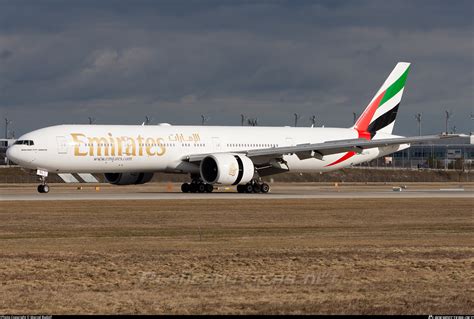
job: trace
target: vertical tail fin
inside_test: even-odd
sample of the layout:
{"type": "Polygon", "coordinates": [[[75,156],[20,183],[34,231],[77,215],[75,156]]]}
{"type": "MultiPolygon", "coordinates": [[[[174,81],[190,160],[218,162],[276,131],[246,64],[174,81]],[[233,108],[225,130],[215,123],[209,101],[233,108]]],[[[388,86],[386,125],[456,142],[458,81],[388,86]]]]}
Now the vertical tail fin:
{"type": "Polygon", "coordinates": [[[388,77],[354,125],[354,128],[359,132],[359,136],[365,138],[370,139],[378,132],[386,133],[388,134],[392,133],[398,109],[403,93],[406,80],[410,67],[410,63],[403,62],[399,62],[395,67],[388,77]]]}

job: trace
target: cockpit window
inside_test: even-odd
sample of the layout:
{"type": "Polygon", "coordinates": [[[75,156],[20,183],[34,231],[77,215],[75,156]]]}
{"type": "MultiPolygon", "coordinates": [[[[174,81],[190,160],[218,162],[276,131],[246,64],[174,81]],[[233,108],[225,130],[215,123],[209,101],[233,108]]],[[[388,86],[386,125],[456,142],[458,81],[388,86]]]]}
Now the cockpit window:
{"type": "Polygon", "coordinates": [[[26,145],[30,146],[34,145],[34,142],[31,140],[18,140],[13,144],[16,145],[26,145]]]}

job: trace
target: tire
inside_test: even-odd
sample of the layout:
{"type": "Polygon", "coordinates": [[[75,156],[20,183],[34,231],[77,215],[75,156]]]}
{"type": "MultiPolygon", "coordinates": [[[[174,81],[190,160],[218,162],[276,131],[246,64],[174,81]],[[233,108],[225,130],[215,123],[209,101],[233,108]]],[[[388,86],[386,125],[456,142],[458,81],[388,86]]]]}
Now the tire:
{"type": "Polygon", "coordinates": [[[256,193],[260,193],[261,191],[261,189],[260,184],[256,183],[252,185],[253,187],[253,192],[256,193]]]}
{"type": "Polygon", "coordinates": [[[192,193],[196,193],[198,190],[198,185],[195,183],[191,183],[190,186],[190,192],[192,193]]]}
{"type": "Polygon", "coordinates": [[[183,183],[181,186],[181,190],[183,193],[187,193],[190,192],[190,185],[187,183],[183,183]]]}
{"type": "Polygon", "coordinates": [[[38,185],[37,189],[39,193],[44,193],[43,185],[38,185]]]}
{"type": "Polygon", "coordinates": [[[206,186],[206,192],[210,193],[213,192],[214,188],[212,184],[205,184],[206,186]]]}
{"type": "Polygon", "coordinates": [[[49,191],[49,186],[47,185],[43,185],[43,193],[48,193],[49,191]]]}
{"type": "Polygon", "coordinates": [[[204,183],[200,183],[197,185],[197,189],[199,193],[203,193],[206,192],[206,185],[204,183]]]}
{"type": "Polygon", "coordinates": [[[245,191],[245,185],[237,185],[237,189],[238,193],[244,193],[245,191]]]}
{"type": "Polygon", "coordinates": [[[269,185],[265,183],[264,182],[261,186],[261,192],[264,193],[268,193],[270,189],[269,185]]]}
{"type": "Polygon", "coordinates": [[[246,184],[245,187],[245,192],[247,193],[251,193],[253,192],[253,188],[252,184],[248,183],[250,184],[246,184]]]}

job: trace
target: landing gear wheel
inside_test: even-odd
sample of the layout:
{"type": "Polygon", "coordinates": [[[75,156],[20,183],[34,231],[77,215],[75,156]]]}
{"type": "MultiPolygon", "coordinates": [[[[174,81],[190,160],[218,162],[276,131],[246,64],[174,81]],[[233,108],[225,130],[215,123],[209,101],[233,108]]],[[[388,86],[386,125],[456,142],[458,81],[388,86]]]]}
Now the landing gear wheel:
{"type": "Polygon", "coordinates": [[[191,183],[190,186],[190,192],[192,193],[196,193],[198,190],[198,184],[194,183],[191,183]]]}
{"type": "Polygon", "coordinates": [[[204,193],[206,190],[206,185],[204,183],[200,183],[197,185],[197,189],[199,193],[204,193]]]}
{"type": "Polygon", "coordinates": [[[245,192],[248,193],[252,193],[253,191],[253,185],[249,183],[245,185],[245,192]]]}
{"type": "Polygon", "coordinates": [[[183,193],[187,193],[190,192],[190,184],[186,183],[183,183],[181,186],[181,190],[183,193]]]}
{"type": "Polygon", "coordinates": [[[245,187],[247,186],[243,185],[237,185],[237,189],[238,193],[244,193],[245,191],[245,187]]]}
{"type": "MultiPolygon", "coordinates": [[[[47,184],[47,171],[46,174],[44,171],[41,173],[45,173],[45,174],[46,175],[42,174],[40,176],[41,183],[37,188],[38,192],[41,193],[48,193],[49,191],[49,187],[47,184]]],[[[40,175],[38,173],[36,174],[40,175]]],[[[39,172],[40,170],[37,171],[39,172]]]]}
{"type": "Polygon", "coordinates": [[[41,185],[39,185],[37,189],[39,193],[48,193],[49,191],[49,186],[46,184],[43,185],[42,183],[41,185]]]}
{"type": "Polygon", "coordinates": [[[268,193],[270,189],[269,185],[265,183],[263,183],[260,188],[261,188],[261,192],[264,193],[268,193]]]}
{"type": "Polygon", "coordinates": [[[254,194],[255,193],[260,193],[261,189],[260,184],[256,183],[255,182],[252,186],[254,194]]]}
{"type": "Polygon", "coordinates": [[[205,184],[206,188],[206,192],[210,193],[213,192],[214,188],[212,184],[205,184]]]}

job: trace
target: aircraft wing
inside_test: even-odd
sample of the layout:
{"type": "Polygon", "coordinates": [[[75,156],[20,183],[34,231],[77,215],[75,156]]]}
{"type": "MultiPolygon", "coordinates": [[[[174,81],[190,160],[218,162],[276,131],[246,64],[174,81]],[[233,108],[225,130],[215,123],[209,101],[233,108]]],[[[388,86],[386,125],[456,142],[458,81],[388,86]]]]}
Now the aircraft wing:
{"type": "MultiPolygon", "coordinates": [[[[431,135],[425,136],[405,137],[384,139],[368,140],[360,138],[355,139],[331,141],[313,144],[309,143],[292,146],[277,147],[236,151],[231,153],[236,153],[245,155],[250,158],[265,157],[280,158],[284,155],[295,154],[301,159],[305,159],[314,157],[320,159],[324,156],[334,154],[352,151],[359,153],[366,149],[395,145],[410,144],[416,144],[424,142],[456,137],[460,135],[450,134],[452,135],[431,135]]],[[[199,162],[211,153],[205,154],[186,155],[183,160],[191,162],[199,162]]]]}

